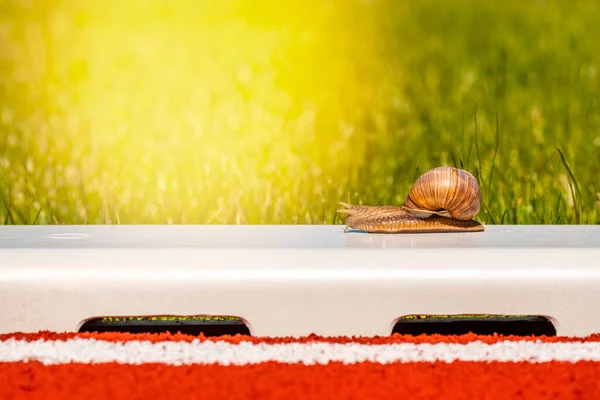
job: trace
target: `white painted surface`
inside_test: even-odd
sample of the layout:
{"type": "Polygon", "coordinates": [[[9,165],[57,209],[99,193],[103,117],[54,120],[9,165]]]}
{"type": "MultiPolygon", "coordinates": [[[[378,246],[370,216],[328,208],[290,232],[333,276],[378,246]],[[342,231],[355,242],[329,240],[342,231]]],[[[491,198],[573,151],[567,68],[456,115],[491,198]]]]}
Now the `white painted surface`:
{"type": "Polygon", "coordinates": [[[313,333],[326,336],[389,335],[396,318],[409,314],[532,314],[553,317],[559,335],[583,336],[600,331],[600,226],[487,226],[485,233],[392,235],[351,232],[343,234],[343,226],[0,226],[0,332],[75,331],[85,319],[107,315],[206,314],[239,316],[246,319],[254,336],[303,336],[313,333]]]}
{"type": "Polygon", "coordinates": [[[351,343],[341,344],[323,342],[317,343],[256,344],[245,342],[240,344],[206,341],[152,343],[148,341],[129,341],[122,343],[77,338],[64,341],[26,341],[11,339],[0,342],[0,362],[38,361],[46,365],[56,365],[74,362],[94,364],[116,362],[122,364],[138,365],[146,363],[160,363],[170,365],[210,364],[229,365],[250,365],[268,362],[275,362],[287,364],[324,365],[333,362],[348,364],[371,362],[380,364],[422,362],[438,362],[451,363],[455,361],[493,362],[523,362],[540,363],[556,361],[561,362],[600,361],[600,342],[576,342],[550,343],[523,341],[506,341],[489,344],[478,342],[463,344],[443,343],[425,344],[400,343],[376,345],[351,343]]]}

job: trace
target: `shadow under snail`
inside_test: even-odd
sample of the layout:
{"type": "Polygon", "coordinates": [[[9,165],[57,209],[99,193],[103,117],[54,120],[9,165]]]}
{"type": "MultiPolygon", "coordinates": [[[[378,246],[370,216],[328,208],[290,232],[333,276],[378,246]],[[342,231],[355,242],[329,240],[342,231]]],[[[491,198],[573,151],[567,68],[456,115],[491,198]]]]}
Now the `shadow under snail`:
{"type": "Polygon", "coordinates": [[[484,231],[483,225],[473,219],[480,210],[481,202],[481,195],[478,182],[472,174],[464,170],[450,167],[440,167],[429,170],[419,177],[412,187],[402,206],[379,206],[353,205],[342,202],[338,203],[347,208],[336,211],[347,214],[345,233],[350,229],[355,229],[373,233],[434,233],[457,232],[479,232],[484,231]]]}

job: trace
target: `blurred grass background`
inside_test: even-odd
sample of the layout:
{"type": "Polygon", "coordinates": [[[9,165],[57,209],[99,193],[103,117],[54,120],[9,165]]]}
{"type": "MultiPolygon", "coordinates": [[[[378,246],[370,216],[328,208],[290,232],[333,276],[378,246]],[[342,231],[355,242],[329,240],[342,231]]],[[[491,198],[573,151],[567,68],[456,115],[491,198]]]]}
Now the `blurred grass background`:
{"type": "Polygon", "coordinates": [[[292,223],[297,224],[344,223],[335,212],[339,201],[377,205],[401,203],[419,174],[442,164],[464,168],[475,174],[481,185],[484,205],[477,219],[488,224],[599,223],[600,161],[600,6],[597,0],[564,1],[394,0],[211,1],[73,0],[1,0],[0,5],[0,224],[198,223],[292,223]]]}

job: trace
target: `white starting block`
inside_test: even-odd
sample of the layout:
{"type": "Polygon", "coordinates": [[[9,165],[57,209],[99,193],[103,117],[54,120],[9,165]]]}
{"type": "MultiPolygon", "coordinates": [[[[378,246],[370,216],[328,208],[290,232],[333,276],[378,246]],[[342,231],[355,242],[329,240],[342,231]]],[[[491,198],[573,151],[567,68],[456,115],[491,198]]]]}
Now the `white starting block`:
{"type": "Polygon", "coordinates": [[[253,336],[362,336],[389,335],[398,318],[406,315],[457,314],[537,315],[550,318],[558,335],[583,336],[600,332],[600,226],[487,226],[485,232],[440,234],[369,234],[362,232],[343,232],[344,226],[12,226],[0,227],[0,332],[77,331],[86,320],[106,316],[191,315],[225,315],[242,317],[253,336]]]}

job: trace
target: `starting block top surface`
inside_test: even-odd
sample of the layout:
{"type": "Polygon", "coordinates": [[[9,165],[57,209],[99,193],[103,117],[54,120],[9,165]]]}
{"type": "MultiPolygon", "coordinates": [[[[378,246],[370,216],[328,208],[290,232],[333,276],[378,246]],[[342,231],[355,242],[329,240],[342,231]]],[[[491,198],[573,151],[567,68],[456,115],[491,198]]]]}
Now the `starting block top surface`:
{"type": "Polygon", "coordinates": [[[112,225],[48,225],[44,226],[10,226],[0,227],[0,249],[33,248],[161,248],[234,249],[254,248],[273,249],[334,249],[357,248],[440,249],[549,249],[600,249],[600,225],[502,225],[486,226],[486,232],[415,234],[370,234],[360,231],[349,231],[345,234],[343,225],[122,225],[118,226],[112,225]]]}

